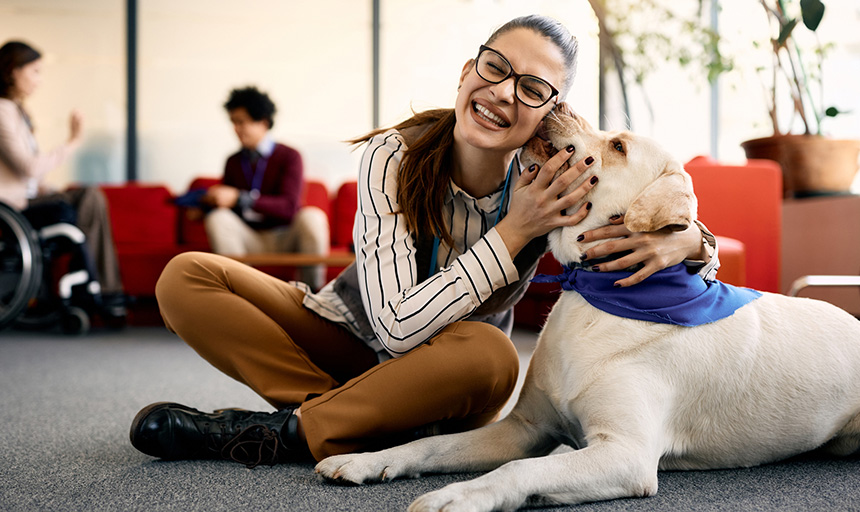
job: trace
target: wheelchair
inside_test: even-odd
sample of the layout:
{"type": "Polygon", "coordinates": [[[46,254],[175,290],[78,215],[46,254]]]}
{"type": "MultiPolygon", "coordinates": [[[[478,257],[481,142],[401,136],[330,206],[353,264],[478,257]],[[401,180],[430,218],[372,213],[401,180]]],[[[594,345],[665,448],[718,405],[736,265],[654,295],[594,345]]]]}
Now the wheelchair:
{"type": "Polygon", "coordinates": [[[76,225],[63,222],[48,225],[36,230],[21,213],[0,201],[0,330],[12,326],[21,329],[41,329],[59,325],[62,331],[68,334],[82,334],[88,332],[90,327],[90,312],[98,306],[100,298],[100,285],[86,257],[85,235],[76,225]],[[67,273],[55,277],[55,261],[65,254],[70,255],[67,273]]]}

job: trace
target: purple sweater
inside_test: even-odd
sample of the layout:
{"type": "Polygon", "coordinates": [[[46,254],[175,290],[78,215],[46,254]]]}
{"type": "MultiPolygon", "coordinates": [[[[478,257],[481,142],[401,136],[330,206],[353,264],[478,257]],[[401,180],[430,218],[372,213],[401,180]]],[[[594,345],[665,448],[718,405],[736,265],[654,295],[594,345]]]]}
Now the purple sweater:
{"type": "MultiPolygon", "coordinates": [[[[260,195],[253,203],[251,208],[265,217],[261,222],[252,224],[257,228],[269,228],[282,225],[289,225],[300,206],[303,184],[303,163],[299,152],[282,144],[276,143],[274,149],[267,162],[260,185],[260,195]]],[[[242,191],[252,190],[254,170],[246,160],[244,164],[241,151],[230,156],[226,163],[222,183],[237,188],[242,191]]]]}

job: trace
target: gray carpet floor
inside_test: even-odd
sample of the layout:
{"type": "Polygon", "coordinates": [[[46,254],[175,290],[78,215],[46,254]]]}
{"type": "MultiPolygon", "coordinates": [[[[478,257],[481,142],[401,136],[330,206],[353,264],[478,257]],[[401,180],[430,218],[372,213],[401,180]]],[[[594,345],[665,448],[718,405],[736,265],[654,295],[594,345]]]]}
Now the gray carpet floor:
{"type": "MultiPolygon", "coordinates": [[[[98,511],[167,510],[403,511],[418,495],[475,475],[439,475],[378,485],[347,487],[324,483],[313,474],[313,464],[288,464],[251,470],[231,462],[212,461],[158,462],[136,451],[128,441],[128,428],[137,410],[154,401],[171,400],[208,410],[228,406],[270,410],[267,404],[249,390],[210,367],[181,341],[161,328],[127,328],[119,332],[97,331],[81,338],[49,333],[0,332],[0,511],[94,510],[98,511]]],[[[557,508],[553,510],[611,511],[838,510],[860,510],[860,458],[844,460],[804,457],[785,462],[751,469],[698,472],[662,472],[657,496],[557,508]]],[[[517,331],[515,338],[525,368],[536,335],[517,331]]]]}

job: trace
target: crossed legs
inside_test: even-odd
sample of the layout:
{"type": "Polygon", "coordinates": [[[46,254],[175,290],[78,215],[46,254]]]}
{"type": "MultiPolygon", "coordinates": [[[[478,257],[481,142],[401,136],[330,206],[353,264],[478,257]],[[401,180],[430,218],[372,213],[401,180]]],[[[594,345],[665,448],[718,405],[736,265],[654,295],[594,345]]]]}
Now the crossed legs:
{"type": "Polygon", "coordinates": [[[330,455],[382,447],[405,440],[403,435],[427,424],[442,422],[446,431],[466,430],[489,423],[497,416],[515,387],[518,370],[518,357],[511,341],[497,328],[478,322],[455,322],[425,344],[402,357],[378,363],[377,354],[345,328],[316,315],[301,304],[305,294],[297,288],[233,260],[208,253],[182,253],[167,265],[155,290],[166,325],[219,370],[245,384],[278,409],[300,403],[301,426],[312,454],[318,461],[330,455]]]}

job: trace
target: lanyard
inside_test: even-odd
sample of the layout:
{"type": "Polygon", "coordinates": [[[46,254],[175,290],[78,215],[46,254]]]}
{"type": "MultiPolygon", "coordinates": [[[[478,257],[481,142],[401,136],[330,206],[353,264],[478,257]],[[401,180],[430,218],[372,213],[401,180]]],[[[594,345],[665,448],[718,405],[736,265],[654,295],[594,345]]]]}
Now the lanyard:
{"type": "Polygon", "coordinates": [[[242,158],[241,163],[242,169],[247,183],[251,186],[251,190],[260,191],[263,179],[267,165],[268,157],[259,156],[252,176],[252,173],[250,163],[250,159],[242,158]]]}
{"type": "MultiPolygon", "coordinates": [[[[493,224],[494,227],[498,223],[502,216],[502,211],[505,206],[505,202],[514,165],[514,160],[512,160],[508,170],[504,184],[503,192],[496,217],[496,218],[493,224]]],[[[437,235],[434,239],[428,277],[430,277],[436,272],[435,268],[437,263],[438,251],[440,243],[440,239],[437,235]]]]}

